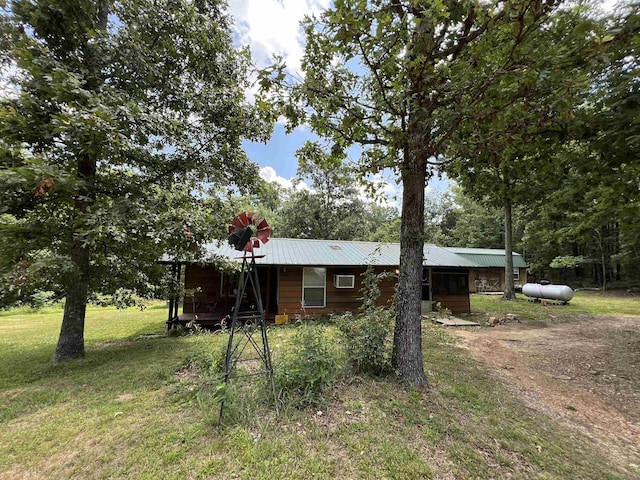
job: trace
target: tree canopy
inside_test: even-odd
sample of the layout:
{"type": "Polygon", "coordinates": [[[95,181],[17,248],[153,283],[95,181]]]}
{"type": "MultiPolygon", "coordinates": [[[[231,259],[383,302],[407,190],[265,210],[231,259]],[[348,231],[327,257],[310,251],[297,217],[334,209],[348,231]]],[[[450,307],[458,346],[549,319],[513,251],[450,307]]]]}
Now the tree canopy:
{"type": "Polygon", "coordinates": [[[155,283],[156,263],[160,256],[188,252],[221,228],[226,219],[216,216],[220,202],[216,196],[206,196],[206,189],[235,185],[244,190],[259,173],[241,149],[241,138],[263,139],[270,130],[244,98],[249,60],[248,52],[233,49],[226,3],[218,0],[176,1],[125,0],[111,1],[16,0],[8,2],[2,10],[0,63],[14,72],[11,80],[15,93],[0,99],[0,242],[5,246],[0,264],[4,285],[17,293],[35,280],[58,285],[66,297],[65,311],[55,359],[83,356],[84,309],[90,292],[111,292],[122,285],[148,292],[155,283]]]}

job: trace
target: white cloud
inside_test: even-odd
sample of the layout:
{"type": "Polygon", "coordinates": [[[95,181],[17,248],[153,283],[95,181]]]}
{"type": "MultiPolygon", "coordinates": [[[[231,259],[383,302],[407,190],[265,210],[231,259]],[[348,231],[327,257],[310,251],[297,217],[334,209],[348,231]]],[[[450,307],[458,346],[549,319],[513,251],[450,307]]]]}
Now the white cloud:
{"type": "Polygon", "coordinates": [[[269,182],[276,183],[284,187],[289,189],[304,190],[304,189],[308,190],[310,188],[303,182],[298,182],[294,185],[293,178],[287,179],[278,175],[276,171],[272,166],[266,166],[260,169],[260,177],[269,182]]]}
{"type": "MultiPolygon", "coordinates": [[[[386,171],[372,176],[369,181],[375,186],[376,196],[374,200],[380,206],[401,208],[401,204],[402,192],[400,187],[396,182],[391,171],[386,171]]],[[[367,197],[367,201],[371,201],[371,197],[367,197]]]]}
{"type": "Polygon", "coordinates": [[[250,45],[254,61],[260,69],[272,63],[272,57],[276,54],[282,56],[287,66],[292,73],[299,73],[304,49],[304,33],[299,23],[305,16],[320,12],[330,6],[332,0],[231,0],[229,4],[230,12],[235,19],[235,31],[239,45],[250,45]]]}

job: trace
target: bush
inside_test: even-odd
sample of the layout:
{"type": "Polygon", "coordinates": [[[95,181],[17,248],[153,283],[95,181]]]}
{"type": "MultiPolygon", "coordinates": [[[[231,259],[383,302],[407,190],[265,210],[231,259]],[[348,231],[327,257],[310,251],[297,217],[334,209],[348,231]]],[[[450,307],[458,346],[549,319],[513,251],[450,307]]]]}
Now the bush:
{"type": "Polygon", "coordinates": [[[139,296],[132,290],[120,288],[111,294],[105,294],[95,293],[90,296],[90,302],[95,305],[104,307],[109,306],[114,306],[118,309],[125,309],[131,307],[135,307],[141,310],[145,309],[150,300],[139,296]]]}
{"type": "Polygon", "coordinates": [[[292,340],[292,347],[274,369],[276,389],[280,394],[281,399],[300,407],[311,406],[324,403],[324,391],[337,377],[341,370],[339,351],[327,336],[327,329],[322,326],[302,323],[298,327],[297,331],[292,340]]]}
{"type": "Polygon", "coordinates": [[[391,371],[392,339],[394,320],[394,314],[393,310],[379,307],[354,316],[350,312],[335,318],[342,342],[347,352],[349,363],[356,373],[382,374],[391,371]]]}
{"type": "Polygon", "coordinates": [[[47,306],[51,306],[56,300],[56,293],[52,291],[41,291],[33,294],[31,297],[30,305],[35,309],[39,309],[43,308],[47,306]]]}

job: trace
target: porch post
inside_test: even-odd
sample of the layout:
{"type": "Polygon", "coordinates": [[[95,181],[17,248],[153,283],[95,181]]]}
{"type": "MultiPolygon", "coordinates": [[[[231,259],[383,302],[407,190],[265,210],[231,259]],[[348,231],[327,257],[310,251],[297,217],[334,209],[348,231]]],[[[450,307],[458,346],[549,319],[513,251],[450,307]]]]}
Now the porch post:
{"type": "MultiPolygon", "coordinates": [[[[172,294],[169,299],[168,315],[167,322],[167,329],[170,330],[171,328],[171,323],[173,319],[172,313],[173,315],[174,305],[175,296],[176,295],[172,294]]],[[[172,262],[171,267],[171,277],[172,281],[175,277],[176,271],[176,264],[172,262]]]]}

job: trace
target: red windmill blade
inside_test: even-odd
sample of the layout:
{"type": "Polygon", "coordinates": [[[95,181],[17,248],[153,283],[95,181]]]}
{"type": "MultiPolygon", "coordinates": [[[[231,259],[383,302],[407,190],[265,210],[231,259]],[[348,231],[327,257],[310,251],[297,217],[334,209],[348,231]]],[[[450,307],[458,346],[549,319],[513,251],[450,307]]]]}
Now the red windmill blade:
{"type": "Polygon", "coordinates": [[[236,250],[248,252],[252,252],[254,248],[259,248],[261,243],[267,243],[272,233],[272,229],[270,228],[266,219],[262,219],[253,212],[243,212],[234,217],[228,228],[229,238],[229,242],[236,250]]]}

